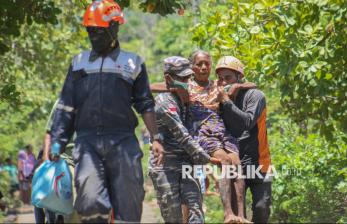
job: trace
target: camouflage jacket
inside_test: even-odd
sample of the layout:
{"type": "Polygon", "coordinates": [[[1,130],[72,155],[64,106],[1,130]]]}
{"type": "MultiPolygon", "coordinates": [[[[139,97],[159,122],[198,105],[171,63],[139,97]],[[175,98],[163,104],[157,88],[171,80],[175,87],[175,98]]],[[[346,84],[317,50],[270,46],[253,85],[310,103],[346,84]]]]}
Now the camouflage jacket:
{"type": "Polygon", "coordinates": [[[174,169],[181,168],[182,164],[206,164],[210,158],[193,138],[188,131],[189,127],[188,108],[182,105],[177,97],[171,93],[162,93],[155,98],[156,106],[155,105],[156,120],[159,132],[163,135],[163,144],[165,152],[164,157],[164,164],[159,167],[155,167],[153,158],[153,154],[151,151],[149,168],[158,170],[163,169],[174,169]]]}

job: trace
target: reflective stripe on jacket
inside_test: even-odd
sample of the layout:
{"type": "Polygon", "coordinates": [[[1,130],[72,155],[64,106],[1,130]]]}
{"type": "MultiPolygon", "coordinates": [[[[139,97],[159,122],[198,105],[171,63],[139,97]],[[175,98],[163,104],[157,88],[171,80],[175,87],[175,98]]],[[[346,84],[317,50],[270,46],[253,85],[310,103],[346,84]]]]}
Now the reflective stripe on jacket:
{"type": "Polygon", "coordinates": [[[62,145],[65,146],[75,130],[78,135],[96,135],[134,133],[134,130],[138,123],[137,119],[132,107],[140,114],[150,111],[154,111],[154,100],[150,91],[148,77],[145,65],[142,59],[137,55],[129,52],[123,51],[118,47],[105,57],[95,57],[95,52],[91,51],[85,51],[74,57],[65,81],[52,125],[52,142],[58,142],[62,145]]]}

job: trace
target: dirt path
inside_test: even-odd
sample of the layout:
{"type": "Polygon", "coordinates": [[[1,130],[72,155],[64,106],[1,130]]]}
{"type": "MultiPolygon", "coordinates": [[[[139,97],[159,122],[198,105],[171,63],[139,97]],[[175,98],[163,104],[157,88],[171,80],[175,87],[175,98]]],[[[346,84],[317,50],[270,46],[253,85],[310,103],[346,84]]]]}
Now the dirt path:
{"type": "MultiPolygon", "coordinates": [[[[142,216],[141,223],[157,223],[161,222],[161,220],[158,206],[157,205],[155,199],[149,200],[146,196],[146,199],[143,204],[143,212],[142,216]]],[[[34,210],[33,206],[24,206],[19,209],[17,214],[17,218],[15,221],[15,223],[35,223],[34,210]]],[[[152,194],[152,189],[146,189],[146,193],[151,194],[152,194]]],[[[12,222],[8,221],[4,223],[14,223],[12,219],[11,221],[12,222]]]]}
{"type": "MultiPolygon", "coordinates": [[[[155,211],[156,207],[155,206],[157,205],[152,202],[144,202],[143,212],[142,216],[141,223],[156,223],[160,222],[160,218],[158,216],[155,211]]],[[[35,223],[35,219],[33,211],[33,209],[32,207],[32,211],[28,213],[19,213],[17,216],[16,223],[35,223]]]]}
{"type": "Polygon", "coordinates": [[[149,180],[147,180],[144,185],[145,191],[146,192],[145,199],[143,205],[143,211],[142,216],[141,223],[163,223],[163,221],[160,214],[160,210],[156,200],[155,193],[153,186],[149,180]]]}
{"type": "Polygon", "coordinates": [[[23,205],[21,208],[17,209],[17,216],[16,223],[35,223],[34,208],[33,206],[29,205],[23,205]]]}
{"type": "MultiPolygon", "coordinates": [[[[155,193],[153,187],[149,181],[146,181],[145,185],[144,186],[146,192],[146,196],[144,201],[143,204],[143,212],[142,216],[141,223],[163,223],[163,220],[161,218],[160,211],[155,198],[155,193]]],[[[29,205],[23,205],[22,207],[15,209],[15,211],[16,215],[8,215],[4,220],[0,220],[0,223],[35,223],[34,208],[33,206],[29,205]]]]}
{"type": "Polygon", "coordinates": [[[27,205],[23,205],[22,207],[15,209],[15,214],[12,212],[10,212],[10,215],[6,216],[4,220],[4,223],[35,223],[34,210],[33,206],[27,205]]]}
{"type": "MultiPolygon", "coordinates": [[[[156,209],[156,203],[154,202],[149,202],[145,201],[143,205],[143,212],[142,216],[141,223],[156,223],[160,222],[160,218],[158,216],[157,212],[155,211],[156,209]]],[[[17,214],[17,218],[15,222],[19,224],[24,223],[35,223],[35,219],[33,209],[33,207],[30,207],[30,212],[28,208],[26,208],[27,212],[23,213],[19,213],[17,214]]],[[[10,222],[4,222],[7,223],[12,223],[10,222]]]]}
{"type": "Polygon", "coordinates": [[[145,201],[143,205],[143,212],[142,216],[141,223],[157,223],[161,222],[160,218],[158,212],[160,212],[155,210],[157,210],[157,206],[156,202],[151,202],[145,201]]]}
{"type": "Polygon", "coordinates": [[[34,213],[29,213],[27,214],[19,214],[17,218],[16,223],[35,223],[35,220],[34,213]]]}

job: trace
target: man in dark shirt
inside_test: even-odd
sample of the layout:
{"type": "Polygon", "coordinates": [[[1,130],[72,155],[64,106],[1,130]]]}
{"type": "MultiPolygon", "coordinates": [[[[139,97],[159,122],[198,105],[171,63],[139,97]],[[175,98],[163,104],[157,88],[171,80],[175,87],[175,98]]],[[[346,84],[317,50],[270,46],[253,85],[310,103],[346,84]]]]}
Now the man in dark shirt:
{"type": "Polygon", "coordinates": [[[224,56],[217,62],[216,71],[220,81],[225,86],[231,85],[228,95],[224,90],[226,88],[221,88],[218,96],[221,103],[222,117],[227,129],[233,136],[238,137],[241,163],[244,169],[244,173],[247,174],[247,166],[254,166],[254,169],[260,169],[261,178],[255,175],[255,178],[246,178],[246,191],[248,187],[251,190],[253,202],[252,206],[253,214],[252,221],[256,223],[267,223],[270,214],[271,194],[271,180],[265,176],[270,166],[270,156],[269,147],[267,139],[266,118],[266,101],[263,92],[257,89],[238,90],[238,85],[244,74],[243,69],[243,65],[237,58],[230,56],[224,56]]]}

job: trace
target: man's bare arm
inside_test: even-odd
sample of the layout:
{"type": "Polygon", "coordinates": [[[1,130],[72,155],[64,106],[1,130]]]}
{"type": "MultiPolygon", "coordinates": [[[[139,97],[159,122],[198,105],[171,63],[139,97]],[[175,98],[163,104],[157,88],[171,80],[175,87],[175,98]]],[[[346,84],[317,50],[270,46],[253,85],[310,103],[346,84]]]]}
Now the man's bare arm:
{"type": "Polygon", "coordinates": [[[166,84],[164,82],[160,82],[158,83],[154,83],[150,85],[150,88],[152,92],[157,93],[170,92],[169,88],[168,90],[166,84]]]}
{"type": "MultiPolygon", "coordinates": [[[[146,112],[142,114],[142,117],[146,127],[150,134],[152,140],[153,138],[153,136],[158,134],[158,131],[156,123],[155,113],[153,112],[146,112]]],[[[154,140],[152,143],[152,147],[151,148],[153,151],[155,158],[157,158],[157,165],[159,165],[163,163],[164,149],[160,142],[154,140]]]]}
{"type": "Polygon", "coordinates": [[[50,133],[46,133],[45,136],[44,142],[43,153],[43,159],[45,160],[49,160],[50,149],[51,145],[51,137],[50,133]]]}
{"type": "Polygon", "coordinates": [[[144,120],[145,125],[149,132],[151,137],[152,137],[158,133],[157,124],[156,126],[155,119],[155,113],[153,112],[146,112],[142,114],[143,122],[144,120]]]}

